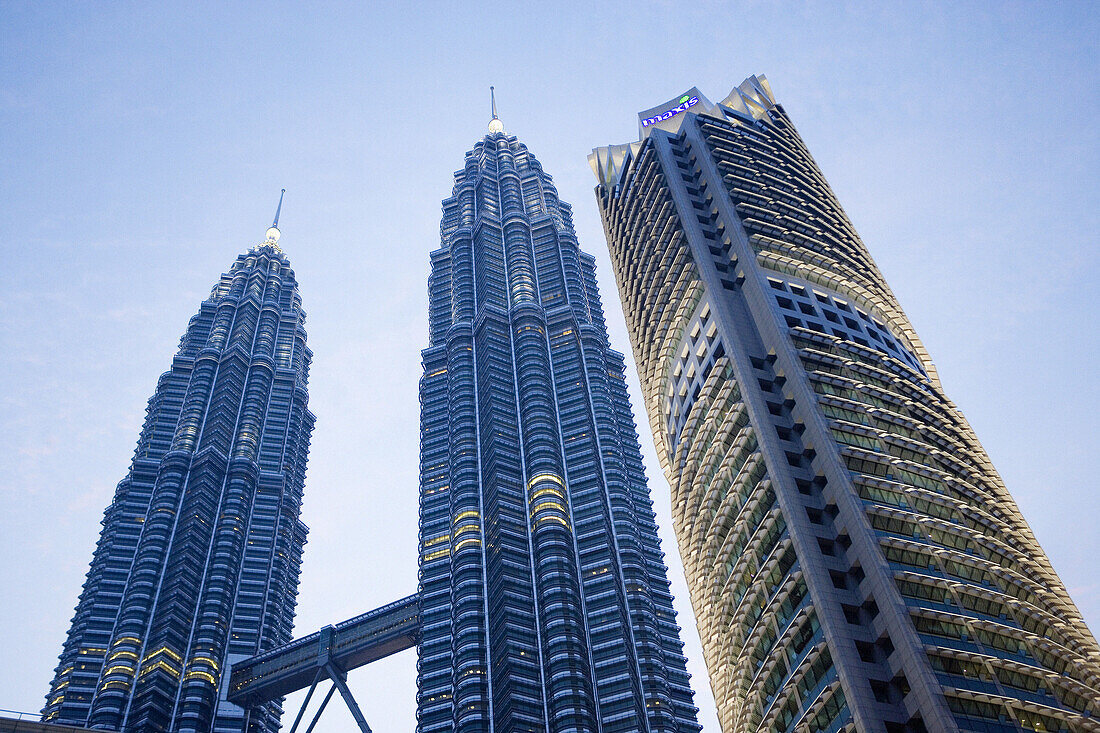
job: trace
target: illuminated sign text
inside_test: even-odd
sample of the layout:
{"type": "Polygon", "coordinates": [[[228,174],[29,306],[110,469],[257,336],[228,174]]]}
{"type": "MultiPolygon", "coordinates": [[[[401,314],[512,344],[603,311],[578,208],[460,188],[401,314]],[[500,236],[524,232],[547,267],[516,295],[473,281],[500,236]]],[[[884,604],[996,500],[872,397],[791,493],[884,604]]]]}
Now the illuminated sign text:
{"type": "Polygon", "coordinates": [[[645,127],[659,123],[672,117],[681,112],[685,111],[699,102],[698,96],[690,96],[685,95],[680,101],[679,105],[660,114],[653,117],[647,118],[642,120],[642,126],[645,127]]]}

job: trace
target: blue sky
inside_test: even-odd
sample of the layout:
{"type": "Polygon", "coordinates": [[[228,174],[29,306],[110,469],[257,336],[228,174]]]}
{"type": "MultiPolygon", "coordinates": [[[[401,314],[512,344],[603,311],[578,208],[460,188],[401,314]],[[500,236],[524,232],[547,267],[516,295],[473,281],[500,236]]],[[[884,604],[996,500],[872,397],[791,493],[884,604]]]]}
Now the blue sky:
{"type": "MultiPolygon", "coordinates": [[[[113,487],[126,471],[148,399],[192,313],[237,253],[260,241],[284,186],[283,243],[299,276],[315,358],[310,390],[316,422],[303,517],[312,528],[305,554],[297,629],[306,633],[415,591],[419,350],[425,345],[428,252],[438,246],[439,203],[488,119],[488,85],[496,85],[501,117],[552,173],[562,197],[573,204],[581,246],[596,255],[614,346],[629,352],[585,157],[592,147],[636,139],[636,114],[695,85],[716,100],[752,73],[767,75],[937,363],[948,394],[967,415],[1093,630],[1100,629],[1097,437],[1100,431],[1096,320],[1099,218],[1100,15],[1090,3],[806,3],[732,2],[334,4],[330,3],[43,3],[0,1],[0,528],[0,708],[34,711],[40,708],[113,487]]],[[[412,730],[415,655],[408,652],[351,674],[350,684],[376,730],[412,730]]],[[[706,729],[718,731],[668,517],[668,488],[657,466],[645,417],[637,415],[706,729]]],[[[351,717],[334,705],[318,730],[351,731],[351,717]]]]}

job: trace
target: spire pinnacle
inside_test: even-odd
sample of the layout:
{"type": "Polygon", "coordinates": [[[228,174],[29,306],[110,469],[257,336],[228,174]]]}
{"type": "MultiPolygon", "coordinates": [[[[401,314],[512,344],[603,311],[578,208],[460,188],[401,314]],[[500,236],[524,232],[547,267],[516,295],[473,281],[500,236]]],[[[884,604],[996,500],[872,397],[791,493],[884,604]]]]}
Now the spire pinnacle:
{"type": "Polygon", "coordinates": [[[265,244],[269,244],[276,245],[281,235],[278,225],[279,219],[281,212],[281,208],[286,189],[281,190],[279,202],[272,225],[267,231],[265,244]]]}
{"type": "Polygon", "coordinates": [[[281,191],[279,203],[276,212],[273,223],[273,227],[277,228],[282,205],[285,194],[286,189],[284,187],[281,191]]]}
{"type": "Polygon", "coordinates": [[[488,126],[489,133],[501,133],[505,130],[502,121],[498,118],[495,100],[495,88],[490,85],[492,117],[488,126]]]}

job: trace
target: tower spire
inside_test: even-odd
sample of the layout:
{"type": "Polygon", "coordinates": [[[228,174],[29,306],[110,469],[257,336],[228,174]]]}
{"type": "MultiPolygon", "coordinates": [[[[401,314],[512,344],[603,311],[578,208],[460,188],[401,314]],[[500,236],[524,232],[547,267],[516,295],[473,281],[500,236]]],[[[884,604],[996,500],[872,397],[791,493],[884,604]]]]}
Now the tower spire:
{"type": "Polygon", "coordinates": [[[279,202],[272,225],[266,232],[266,240],[263,244],[274,245],[278,250],[277,243],[281,235],[278,225],[281,212],[281,208],[286,189],[284,188],[281,190],[279,202]]]}
{"type": "Polygon", "coordinates": [[[281,210],[281,208],[286,189],[282,188],[279,201],[272,226],[277,229],[281,210]]]}
{"type": "Polygon", "coordinates": [[[498,118],[495,100],[495,88],[490,85],[491,101],[492,117],[488,126],[489,133],[501,133],[505,130],[502,121],[498,118]]]}

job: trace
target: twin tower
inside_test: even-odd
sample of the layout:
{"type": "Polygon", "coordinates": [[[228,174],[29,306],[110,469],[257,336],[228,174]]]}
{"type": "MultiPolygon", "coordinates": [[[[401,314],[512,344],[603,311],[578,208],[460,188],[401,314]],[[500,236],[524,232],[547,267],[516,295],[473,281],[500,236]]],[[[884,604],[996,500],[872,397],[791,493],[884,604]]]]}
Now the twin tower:
{"type": "MultiPolygon", "coordinates": [[[[672,490],[675,527],[723,732],[1100,731],[1100,650],[966,421],[944,394],[932,362],[765,79],[754,76],[716,104],[696,89],[639,115],[640,140],[593,151],[596,191],[658,453],[672,490]]],[[[418,607],[418,732],[693,733],[699,730],[620,355],[609,344],[592,256],[579,249],[568,206],[526,146],[506,132],[495,111],[487,135],[470,150],[443,210],[441,247],[430,254],[428,347],[422,352],[419,593],[404,604],[418,607]]],[[[312,418],[305,393],[310,359],[295,276],[280,248],[277,219],[264,242],[241,255],[202,304],[152,398],[130,471],[116,489],[43,713],[44,721],[118,731],[275,732],[281,709],[276,701],[243,708],[229,701],[232,666],[290,641],[305,527],[299,517],[312,418]]]]}

